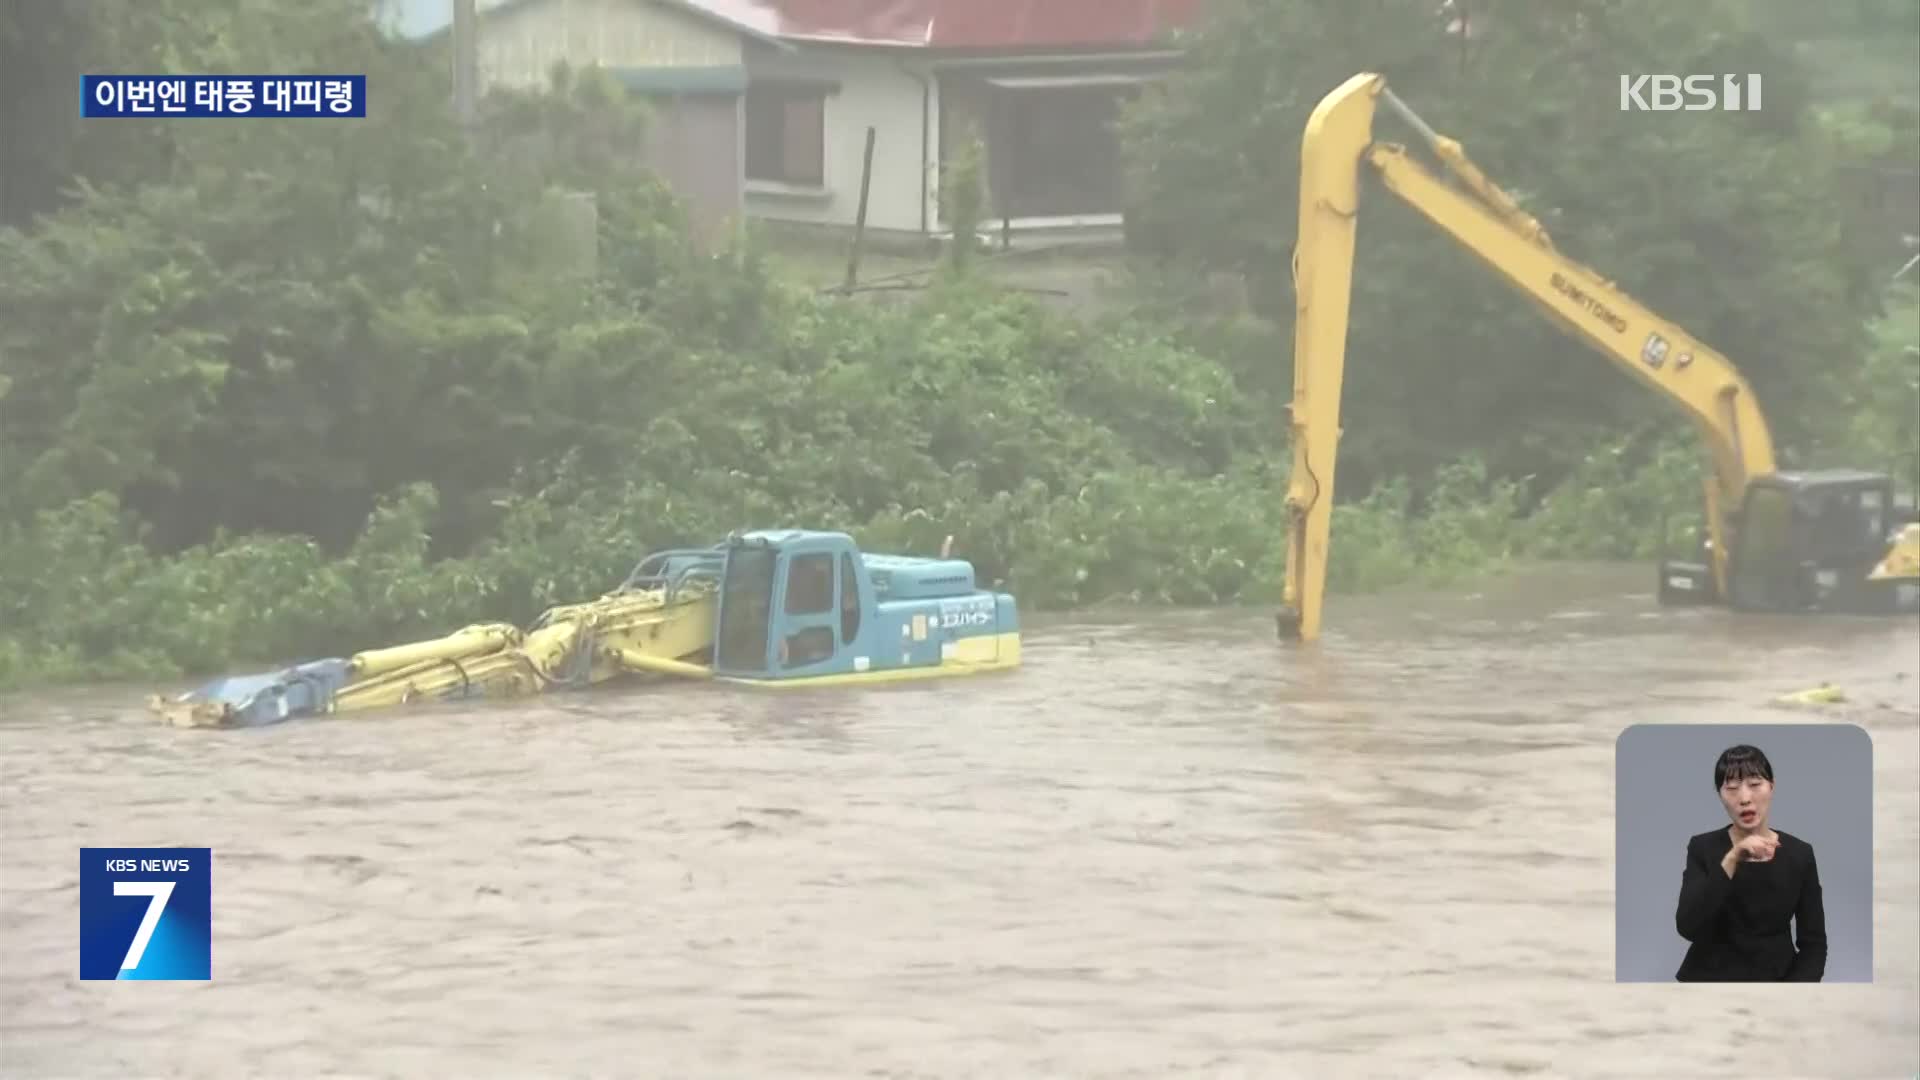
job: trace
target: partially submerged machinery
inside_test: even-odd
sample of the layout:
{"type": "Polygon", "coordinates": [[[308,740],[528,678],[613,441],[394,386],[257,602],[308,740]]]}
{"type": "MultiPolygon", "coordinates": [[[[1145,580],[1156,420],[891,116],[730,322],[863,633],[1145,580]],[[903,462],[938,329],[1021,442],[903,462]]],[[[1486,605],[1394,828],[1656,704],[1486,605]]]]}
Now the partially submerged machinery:
{"type": "Polygon", "coordinates": [[[597,600],[549,609],[526,632],[508,624],[477,624],[438,639],[299,664],[268,673],[219,679],[175,698],[152,698],[148,707],[178,727],[230,727],[272,724],[291,718],[434,701],[521,696],[635,675],[707,679],[758,687],[872,683],[1003,670],[1020,664],[1019,616],[1013,596],[976,587],[973,565],[963,559],[864,554],[844,533],[791,530],[737,533],[711,548],[663,550],[643,559],[620,587],[597,600]]]}
{"type": "Polygon", "coordinates": [[[1542,310],[1552,321],[1691,417],[1706,448],[1705,519],[1697,560],[1662,562],[1656,591],[1663,604],[1717,603],[1751,611],[1880,613],[1910,610],[1920,595],[1920,522],[1896,509],[1891,480],[1886,474],[1848,470],[1778,472],[1769,428],[1750,385],[1732,363],[1681,327],[1647,309],[1599,274],[1558,251],[1538,221],[1475,167],[1459,143],[1434,131],[1388,89],[1383,76],[1363,72],[1329,93],[1311,113],[1303,136],[1298,234],[1294,270],[1297,309],[1291,425],[1293,464],[1286,501],[1289,534],[1279,631],[1283,638],[1310,640],[1318,636],[1324,595],[1362,167],[1542,310]],[[1418,132],[1458,187],[1395,144],[1373,140],[1373,117],[1381,101],[1418,132]]]}

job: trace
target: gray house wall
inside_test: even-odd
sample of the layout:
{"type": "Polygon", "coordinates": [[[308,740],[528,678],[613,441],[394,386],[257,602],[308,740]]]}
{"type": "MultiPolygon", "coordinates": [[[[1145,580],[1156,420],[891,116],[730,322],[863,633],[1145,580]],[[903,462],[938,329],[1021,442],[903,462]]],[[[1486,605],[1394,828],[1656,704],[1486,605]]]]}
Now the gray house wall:
{"type": "Polygon", "coordinates": [[[647,165],[662,176],[687,203],[694,229],[708,247],[722,246],[743,212],[740,116],[740,96],[736,93],[703,93],[670,96],[652,94],[653,122],[649,125],[643,155],[647,165]]]}

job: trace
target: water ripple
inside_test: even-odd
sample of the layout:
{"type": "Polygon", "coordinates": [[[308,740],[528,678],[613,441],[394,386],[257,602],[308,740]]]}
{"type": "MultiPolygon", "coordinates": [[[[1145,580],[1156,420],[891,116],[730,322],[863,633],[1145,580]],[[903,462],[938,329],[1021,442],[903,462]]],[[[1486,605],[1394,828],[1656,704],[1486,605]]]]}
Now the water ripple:
{"type": "Polygon", "coordinates": [[[1920,1070],[1913,1017],[1920,1014],[1920,791],[1915,627],[1841,621],[1812,632],[1694,611],[1649,620],[1638,570],[1627,584],[1573,575],[1484,594],[1342,602],[1317,648],[1277,647],[1268,612],[1105,614],[1035,626],[1024,671],[960,683],[773,697],[710,687],[647,687],[497,707],[344,718],[255,732],[183,732],[155,726],[136,710],[146,687],[0,700],[0,1064],[7,1075],[1167,1076],[1736,1076],[1752,1071],[1748,1027],[1792,1015],[1794,1036],[1768,1042],[1770,1075],[1884,1077],[1920,1070]],[[1743,988],[1739,1023],[1726,996],[1613,982],[1612,789],[1614,738],[1632,721],[1783,719],[1766,699],[1827,679],[1856,689],[1876,750],[1876,983],[1859,987],[1743,988]],[[215,983],[118,986],[76,981],[76,848],[151,843],[215,848],[215,983]]]}

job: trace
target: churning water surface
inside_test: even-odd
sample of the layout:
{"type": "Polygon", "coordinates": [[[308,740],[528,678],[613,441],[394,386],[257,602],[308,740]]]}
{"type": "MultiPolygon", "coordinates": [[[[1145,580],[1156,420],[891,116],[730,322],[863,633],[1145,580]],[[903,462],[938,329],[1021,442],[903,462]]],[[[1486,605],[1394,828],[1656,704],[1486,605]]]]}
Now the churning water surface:
{"type": "Polygon", "coordinates": [[[1319,646],[1281,646],[1266,611],[1127,613],[1030,622],[1022,671],[911,687],[775,693],[682,684],[632,686],[503,705],[430,707],[235,732],[169,730],[140,711],[141,686],[0,699],[0,1070],[9,1076],[598,1075],[639,1076],[1909,1076],[1920,1070],[1920,629],[1916,620],[1772,619],[1654,608],[1641,567],[1543,570],[1476,593],[1337,599],[1319,646]],[[1613,748],[1631,722],[1809,722],[1858,722],[1875,741],[1875,983],[1868,985],[1688,987],[1613,982],[1613,748]],[[208,845],[215,851],[212,983],[77,981],[78,847],[208,845]],[[1853,700],[1809,715],[1769,701],[1826,681],[1853,700]]]}

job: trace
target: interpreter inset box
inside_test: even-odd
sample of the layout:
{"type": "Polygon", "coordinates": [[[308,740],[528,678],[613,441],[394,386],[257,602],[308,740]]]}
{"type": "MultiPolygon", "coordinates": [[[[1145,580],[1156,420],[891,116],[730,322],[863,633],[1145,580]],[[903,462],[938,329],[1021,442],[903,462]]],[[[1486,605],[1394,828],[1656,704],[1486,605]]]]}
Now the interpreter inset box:
{"type": "Polygon", "coordinates": [[[1852,724],[1702,724],[1635,725],[1624,730],[1616,745],[1616,981],[1732,981],[1872,982],[1872,921],[1872,743],[1866,731],[1852,724]]]}

